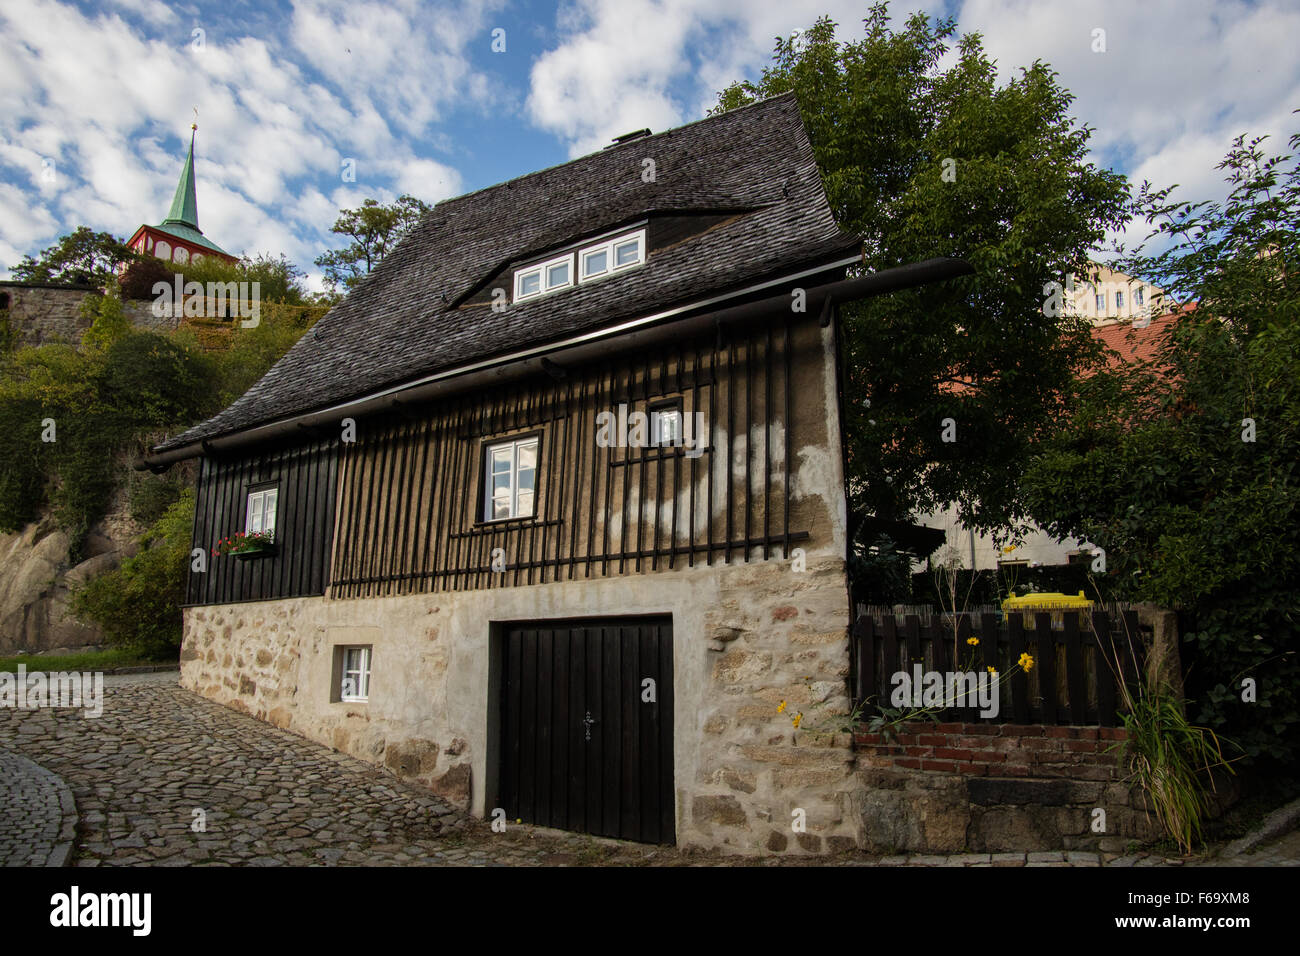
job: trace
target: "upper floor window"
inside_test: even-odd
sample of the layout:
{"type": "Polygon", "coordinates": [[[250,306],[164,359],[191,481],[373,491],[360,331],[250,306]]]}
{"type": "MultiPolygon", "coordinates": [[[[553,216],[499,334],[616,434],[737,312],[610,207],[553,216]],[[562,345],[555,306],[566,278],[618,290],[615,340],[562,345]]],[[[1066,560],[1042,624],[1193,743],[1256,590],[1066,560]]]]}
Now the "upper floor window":
{"type": "Polygon", "coordinates": [[[1122,310],[1124,306],[1124,293],[1121,291],[1116,291],[1116,310],[1122,310]]]}
{"type": "Polygon", "coordinates": [[[543,263],[520,270],[515,273],[515,290],[514,299],[518,301],[573,285],[573,254],[569,253],[543,263]]]}
{"type": "Polygon", "coordinates": [[[489,445],[486,450],[486,488],[483,520],[490,521],[533,516],[535,509],[535,496],[538,438],[533,436],[489,445]]]}
{"type": "Polygon", "coordinates": [[[1100,313],[1105,311],[1105,293],[1100,293],[1095,296],[1095,304],[1097,312],[1100,313]]]}
{"type": "Polygon", "coordinates": [[[514,275],[514,301],[524,300],[607,276],[644,263],[646,259],[646,241],[644,228],[635,231],[609,237],[543,262],[527,266],[516,271],[514,275]]]}
{"type": "Polygon", "coordinates": [[[276,525],[276,517],[278,490],[275,486],[250,492],[247,499],[245,533],[274,533],[276,525]]]}
{"type": "Polygon", "coordinates": [[[1142,306],[1144,303],[1144,287],[1140,286],[1134,290],[1134,303],[1138,306],[1142,306]]]}
{"type": "Polygon", "coordinates": [[[594,245],[585,247],[579,251],[580,281],[587,281],[605,276],[617,271],[643,263],[645,259],[645,230],[639,230],[635,232],[610,238],[594,245]]]}

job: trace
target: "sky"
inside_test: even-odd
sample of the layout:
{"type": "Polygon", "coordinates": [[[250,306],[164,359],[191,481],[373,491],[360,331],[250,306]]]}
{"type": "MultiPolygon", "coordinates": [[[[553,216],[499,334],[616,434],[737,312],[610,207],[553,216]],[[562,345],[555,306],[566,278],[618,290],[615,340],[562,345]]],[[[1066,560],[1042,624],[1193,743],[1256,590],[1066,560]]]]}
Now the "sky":
{"type": "MultiPolygon", "coordinates": [[[[0,0],[0,272],[82,224],[127,238],[143,223],[157,223],[166,215],[195,120],[199,223],[207,237],[234,254],[283,253],[308,273],[308,288],[321,288],[316,256],[345,242],[328,231],[340,209],[409,193],[432,203],[598,150],[619,134],[647,127],[656,132],[702,118],[725,85],[760,76],[775,42],[829,14],[840,24],[841,39],[858,38],[869,4],[844,0],[379,0],[163,3],[158,0],[0,0]]],[[[1157,186],[1181,184],[1184,199],[1219,198],[1226,192],[1216,165],[1236,135],[1268,133],[1275,151],[1300,127],[1299,3],[1294,0],[1079,0],[914,0],[889,6],[897,25],[915,10],[956,18],[959,32],[978,32],[1005,80],[1038,58],[1051,65],[1074,96],[1073,114],[1093,129],[1092,160],[1157,186]]],[[[1146,231],[1135,224],[1121,237],[1132,243],[1146,231]]]]}

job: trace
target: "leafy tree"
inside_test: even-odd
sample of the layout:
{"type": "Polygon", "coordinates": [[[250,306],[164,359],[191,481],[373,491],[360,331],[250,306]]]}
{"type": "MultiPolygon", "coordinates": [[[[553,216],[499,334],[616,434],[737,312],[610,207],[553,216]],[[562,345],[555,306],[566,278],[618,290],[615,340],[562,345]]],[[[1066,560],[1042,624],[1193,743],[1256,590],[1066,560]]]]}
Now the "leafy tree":
{"type": "Polygon", "coordinates": [[[124,299],[137,300],[150,300],[154,298],[154,287],[157,282],[173,283],[176,272],[171,263],[153,256],[145,256],[127,266],[119,280],[121,294],[124,299]]]}
{"type": "Polygon", "coordinates": [[[260,301],[264,303],[282,303],[299,306],[306,302],[306,293],[301,281],[304,273],[282,254],[276,257],[262,254],[254,258],[244,258],[235,263],[229,263],[212,256],[206,257],[200,262],[172,266],[173,271],[181,274],[186,282],[195,281],[205,285],[209,282],[257,282],[260,301]]]}
{"type": "Polygon", "coordinates": [[[333,291],[341,285],[345,291],[353,290],[418,222],[420,218],[429,208],[426,203],[410,195],[402,195],[392,204],[382,204],[368,197],[359,208],[343,210],[331,229],[334,233],[349,237],[351,241],[344,248],[324,253],[313,261],[324,269],[324,282],[333,291]]]}
{"type": "Polygon", "coordinates": [[[60,343],[17,351],[0,374],[0,448],[5,466],[0,472],[0,530],[12,531],[37,518],[42,507],[48,507],[71,538],[75,557],[87,531],[100,518],[121,476],[121,455],[138,432],[186,424],[214,412],[220,394],[212,361],[203,353],[157,333],[115,329],[107,335],[115,297],[104,297],[101,303],[108,311],[91,327],[106,333],[80,350],[60,343]]]}
{"type": "Polygon", "coordinates": [[[122,265],[138,260],[140,255],[118,238],[107,232],[95,232],[87,226],[80,226],[71,233],[63,236],[52,246],[43,250],[38,258],[27,256],[11,270],[15,280],[30,282],[77,283],[96,285],[101,288],[116,280],[118,270],[122,265]]]}
{"type": "MultiPolygon", "coordinates": [[[[1240,741],[1249,755],[1293,762],[1300,739],[1300,595],[1300,350],[1300,165],[1293,155],[1266,157],[1257,139],[1241,137],[1220,164],[1232,189],[1225,203],[1173,201],[1170,189],[1140,188],[1137,211],[1154,229],[1142,247],[1116,264],[1124,272],[1162,286],[1178,301],[1198,303],[1174,321],[1154,364],[1124,363],[1075,382],[1074,412],[1044,437],[1029,465],[1024,486],[1029,509],[1050,531],[1087,538],[1106,551],[1105,596],[1151,601],[1183,610],[1187,694],[1194,702],[1193,719],[1240,741]],[[1256,700],[1249,702],[1243,680],[1254,680],[1256,700]],[[1168,246],[1160,253],[1145,252],[1155,241],[1168,246]]],[[[1289,146],[1300,149],[1300,133],[1289,146]]]]}
{"type": "Polygon", "coordinates": [[[913,14],[899,32],[890,27],[884,3],[872,6],[860,41],[838,41],[834,21],[823,17],[803,34],[777,40],[773,63],[756,83],[737,83],[721,93],[719,111],[791,90],[795,91],[829,201],[841,227],[865,237],[865,270],[875,271],[937,256],[964,257],[978,275],[843,306],[850,506],[891,521],[956,502],[966,524],[995,530],[1023,514],[1017,488],[1022,458],[1036,434],[1061,414],[1060,394],[1070,380],[1071,369],[1094,349],[1085,324],[1044,307],[1046,284],[1083,270],[1090,250],[1126,218],[1125,178],[1087,162],[1088,127],[1078,127],[1067,113],[1072,99],[1047,66],[1036,61],[1002,87],[976,33],[959,38],[956,59],[944,70],[939,65],[955,33],[954,21],[913,14]]]}

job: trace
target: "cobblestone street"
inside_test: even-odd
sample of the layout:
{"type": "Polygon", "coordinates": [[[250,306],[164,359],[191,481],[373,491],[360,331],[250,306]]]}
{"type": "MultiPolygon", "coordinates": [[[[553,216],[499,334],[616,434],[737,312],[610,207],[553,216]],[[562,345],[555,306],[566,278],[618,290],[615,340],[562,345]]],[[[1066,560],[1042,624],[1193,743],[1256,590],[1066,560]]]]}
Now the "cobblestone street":
{"type": "MultiPolygon", "coordinates": [[[[88,720],[72,710],[0,710],[0,865],[257,865],[754,865],[804,865],[831,862],[841,865],[1022,866],[1156,866],[1168,862],[1156,854],[1103,859],[1098,853],[979,854],[872,858],[858,853],[821,861],[775,856],[756,860],[621,843],[517,825],[500,834],[424,790],[401,783],[379,769],[217,705],[179,688],[173,673],[106,677],[104,715],[88,720]]],[[[1232,863],[1236,865],[1295,865],[1300,862],[1300,833],[1294,832],[1232,863]]]]}

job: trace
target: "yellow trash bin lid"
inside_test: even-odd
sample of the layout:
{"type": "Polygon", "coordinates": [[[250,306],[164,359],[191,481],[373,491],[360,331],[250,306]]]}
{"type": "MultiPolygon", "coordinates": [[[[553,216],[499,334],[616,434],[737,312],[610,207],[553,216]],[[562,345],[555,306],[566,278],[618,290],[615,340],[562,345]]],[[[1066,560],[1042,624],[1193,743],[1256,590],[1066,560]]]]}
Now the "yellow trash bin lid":
{"type": "Polygon", "coordinates": [[[1058,592],[1049,592],[1033,593],[1008,598],[1001,603],[1003,612],[1031,609],[1058,610],[1085,610],[1094,607],[1094,602],[1086,598],[1084,592],[1080,591],[1077,595],[1069,595],[1058,592]]]}

